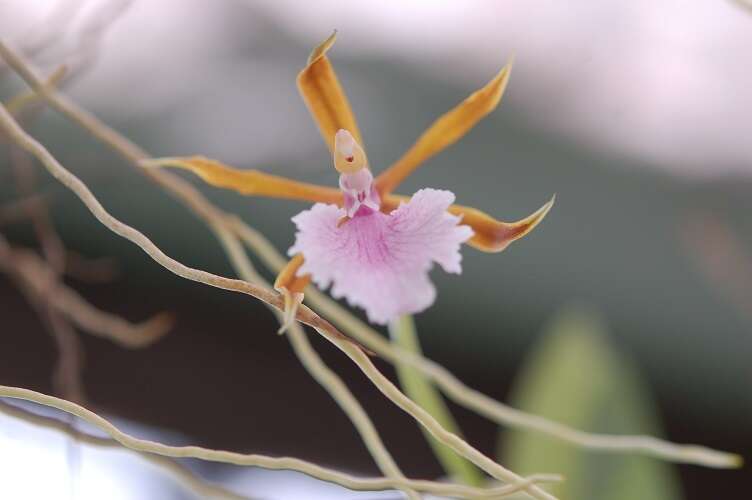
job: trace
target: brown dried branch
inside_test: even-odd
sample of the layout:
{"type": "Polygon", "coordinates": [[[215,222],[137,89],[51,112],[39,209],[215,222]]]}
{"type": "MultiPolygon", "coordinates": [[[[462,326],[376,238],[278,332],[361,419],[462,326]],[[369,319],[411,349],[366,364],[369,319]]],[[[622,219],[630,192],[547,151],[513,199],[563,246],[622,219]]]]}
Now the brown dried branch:
{"type": "Polygon", "coordinates": [[[118,266],[116,260],[111,257],[89,258],[69,249],[66,254],[65,271],[65,275],[83,283],[94,284],[108,283],[114,280],[118,274],[118,266]]]}
{"type": "Polygon", "coordinates": [[[44,204],[47,200],[47,196],[38,192],[37,194],[13,200],[0,206],[0,226],[6,225],[17,222],[27,220],[29,216],[29,208],[38,205],[44,204]]]}
{"type": "MultiPolygon", "coordinates": [[[[64,316],[48,303],[38,296],[18,274],[14,274],[13,277],[17,287],[37,312],[40,318],[54,340],[58,354],[52,380],[55,393],[67,399],[83,405],[87,400],[82,379],[83,365],[83,352],[79,336],[64,316]]],[[[0,250],[0,260],[3,254],[0,250]]]]}
{"type": "Polygon", "coordinates": [[[58,352],[58,356],[53,376],[53,385],[55,392],[72,401],[83,404],[87,401],[83,380],[84,353],[80,337],[67,319],[48,303],[38,305],[37,308],[49,324],[48,329],[54,338],[58,352]]]}
{"type": "MultiPolygon", "coordinates": [[[[41,246],[44,255],[49,267],[58,275],[64,271],[66,259],[66,252],[63,242],[53,225],[49,212],[45,204],[34,204],[27,207],[29,218],[33,226],[35,234],[41,246]]],[[[10,145],[10,157],[19,196],[32,196],[35,191],[36,177],[35,168],[29,156],[18,148],[10,145]]]]}
{"type": "MultiPolygon", "coordinates": [[[[66,317],[51,303],[38,293],[32,283],[24,279],[24,273],[16,269],[14,276],[19,288],[34,307],[54,341],[58,353],[52,379],[55,392],[72,401],[84,404],[87,400],[83,380],[83,349],[80,337],[66,317]]],[[[46,260],[50,281],[58,281],[66,266],[66,250],[61,238],[55,229],[46,202],[26,205],[26,214],[30,219],[46,260]]],[[[16,186],[19,196],[33,197],[36,190],[36,170],[29,156],[11,143],[10,148],[10,158],[16,186]]],[[[8,104],[20,113],[26,105],[34,101],[36,96],[28,93],[18,96],[8,104]]],[[[65,76],[65,67],[55,71],[46,84],[52,88],[65,76]]]]}
{"type": "Polygon", "coordinates": [[[172,314],[161,313],[140,324],[132,324],[117,316],[101,311],[87,302],[77,293],[59,281],[57,274],[50,268],[49,264],[31,250],[12,248],[4,237],[0,236],[0,271],[11,274],[21,280],[31,293],[40,300],[49,305],[80,328],[96,336],[109,339],[126,348],[140,348],[151,344],[167,333],[173,324],[172,314]]]}

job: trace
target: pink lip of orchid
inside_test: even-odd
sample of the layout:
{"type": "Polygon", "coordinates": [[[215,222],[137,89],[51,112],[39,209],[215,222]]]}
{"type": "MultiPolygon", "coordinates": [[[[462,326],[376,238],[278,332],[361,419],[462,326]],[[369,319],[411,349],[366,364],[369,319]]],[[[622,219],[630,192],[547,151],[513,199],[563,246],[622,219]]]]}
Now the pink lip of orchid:
{"type": "MultiPolygon", "coordinates": [[[[357,171],[342,172],[339,184],[344,194],[344,207],[319,203],[292,218],[298,230],[295,243],[288,252],[291,256],[302,254],[306,260],[296,273],[298,277],[309,275],[322,290],[332,286],[331,293],[336,298],[346,298],[351,305],[364,308],[370,322],[384,324],[403,314],[417,313],[429,307],[435,301],[436,291],[427,275],[436,261],[446,272],[461,273],[459,246],[474,235],[470,227],[459,224],[461,218],[446,211],[455,199],[450,191],[423,189],[414,194],[410,200],[387,214],[380,211],[380,200],[373,183],[373,177],[365,164],[357,171]]],[[[335,142],[335,164],[338,155],[348,156],[352,144],[357,145],[350,132],[339,130],[335,142]]]]}
{"type": "Polygon", "coordinates": [[[553,206],[553,199],[529,216],[516,222],[500,221],[474,208],[452,204],[455,196],[449,191],[421,189],[410,198],[393,194],[394,189],[425,161],[458,140],[498,105],[509,80],[511,64],[507,64],[491,81],[435,121],[400,159],[374,178],[370,170],[355,117],[327,55],[335,40],[334,34],[313,50],[297,80],[298,88],[333,156],[334,167],[340,174],[339,189],[300,182],[255,170],[239,170],[200,156],[150,159],[143,166],[184,168],[193,172],[212,185],[233,189],[243,194],[309,201],[317,204],[293,217],[297,230],[295,243],[290,250],[292,258],[279,274],[274,286],[285,298],[285,319],[281,332],[293,321],[305,288],[312,280],[323,289],[331,286],[332,296],[345,298],[353,305],[363,308],[373,323],[385,323],[402,314],[422,311],[433,304],[436,292],[427,275],[435,262],[450,274],[461,272],[459,247],[464,243],[485,252],[499,252],[534,229],[553,206]]]}

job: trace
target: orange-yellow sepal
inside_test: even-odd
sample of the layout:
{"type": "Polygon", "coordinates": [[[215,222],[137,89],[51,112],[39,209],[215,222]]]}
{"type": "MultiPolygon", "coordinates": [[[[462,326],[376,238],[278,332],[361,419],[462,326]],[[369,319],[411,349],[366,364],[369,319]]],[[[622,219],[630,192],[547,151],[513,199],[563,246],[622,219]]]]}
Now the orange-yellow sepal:
{"type": "Polygon", "coordinates": [[[313,184],[295,181],[286,178],[265,173],[255,170],[244,170],[233,168],[216,161],[201,156],[148,159],[141,163],[146,167],[174,167],[188,170],[194,173],[213,186],[232,189],[242,194],[278,198],[304,200],[312,202],[316,202],[342,204],[342,194],[339,190],[313,184]]]}
{"type": "Polygon", "coordinates": [[[543,219],[553,206],[556,197],[552,199],[532,214],[525,218],[512,223],[500,221],[474,208],[457,205],[453,205],[447,210],[451,213],[462,216],[462,223],[470,226],[476,234],[467,242],[471,247],[487,252],[501,252],[511,243],[523,237],[533,230],[543,219]]]}
{"type": "MultiPolygon", "coordinates": [[[[451,205],[448,210],[452,214],[463,216],[461,223],[470,226],[473,230],[475,235],[466,243],[479,250],[492,253],[501,252],[510,244],[531,232],[544,218],[555,202],[555,195],[552,199],[535,212],[527,217],[515,222],[506,222],[497,220],[485,213],[474,208],[458,205],[451,205]]],[[[382,203],[382,210],[390,211],[398,207],[400,203],[408,202],[409,197],[394,195],[388,195],[382,203]]]]}
{"type": "Polygon", "coordinates": [[[299,74],[297,78],[297,84],[300,92],[309,110],[317,124],[323,138],[332,153],[334,152],[334,140],[336,132],[340,129],[348,130],[355,138],[359,145],[363,143],[357,123],[346,96],[340,84],[332,66],[326,54],[336,40],[336,31],[331,36],[313,50],[309,57],[307,65],[299,74]]]}
{"type": "Polygon", "coordinates": [[[303,254],[296,254],[280,272],[275,280],[274,287],[284,298],[284,307],[282,324],[277,333],[283,334],[294,320],[298,309],[304,298],[303,291],[311,280],[311,276],[307,274],[301,277],[296,274],[304,262],[303,254]]]}
{"type": "Polygon", "coordinates": [[[307,274],[301,277],[295,276],[304,262],[304,258],[302,254],[297,254],[291,259],[279,273],[274,284],[274,288],[279,291],[280,289],[284,288],[293,293],[303,292],[306,286],[310,283],[311,277],[307,274]]]}
{"type": "Polygon", "coordinates": [[[423,133],[412,147],[396,162],[376,178],[375,183],[377,189],[382,196],[392,192],[398,185],[426,160],[457,141],[471,129],[484,117],[496,108],[500,101],[508,82],[511,71],[511,61],[486,85],[472,94],[457,106],[439,118],[423,133]]]}

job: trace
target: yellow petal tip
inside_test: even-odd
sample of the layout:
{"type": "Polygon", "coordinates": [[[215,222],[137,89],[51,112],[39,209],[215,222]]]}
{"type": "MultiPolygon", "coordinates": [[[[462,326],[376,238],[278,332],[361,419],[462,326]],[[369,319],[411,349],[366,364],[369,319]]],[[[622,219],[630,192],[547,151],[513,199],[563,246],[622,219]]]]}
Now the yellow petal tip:
{"type": "Polygon", "coordinates": [[[355,117],[330,61],[326,56],[328,51],[336,40],[336,30],[310,53],[306,67],[301,70],[297,77],[297,86],[327,145],[333,154],[334,136],[338,129],[345,129],[351,132],[360,145],[364,144],[358,128],[355,117]]]}
{"type": "Polygon", "coordinates": [[[556,199],[556,193],[551,198],[551,199],[535,212],[529,216],[522,220],[517,222],[516,224],[524,225],[528,228],[518,238],[523,236],[533,230],[547,215],[555,203],[556,199]]]}
{"type": "Polygon", "coordinates": [[[449,208],[450,213],[463,216],[462,223],[470,226],[476,234],[467,242],[471,246],[484,252],[495,253],[503,251],[513,242],[523,237],[529,233],[544,219],[555,203],[556,194],[550,200],[532,214],[516,222],[505,222],[497,220],[482,212],[472,208],[454,205],[449,208]]]}
{"type": "Polygon", "coordinates": [[[513,62],[513,58],[500,69],[491,80],[482,87],[474,92],[454,108],[437,119],[419,138],[416,142],[399,160],[377,177],[376,186],[383,198],[390,193],[420,165],[428,159],[457,141],[473,128],[479,121],[498,107],[509,81],[513,62]]]}
{"type": "Polygon", "coordinates": [[[307,64],[310,65],[325,55],[328,50],[329,50],[336,40],[337,30],[335,29],[329,37],[316,47],[313,50],[309,56],[307,64]]]}
{"type": "Polygon", "coordinates": [[[555,192],[550,199],[542,208],[545,208],[545,213],[543,213],[541,217],[545,217],[545,216],[548,212],[552,208],[556,201],[557,195],[555,192]]]}
{"type": "Polygon", "coordinates": [[[489,112],[497,106],[501,99],[507,87],[511,74],[513,63],[513,56],[500,70],[490,84],[486,87],[494,96],[489,107],[489,112]]]}

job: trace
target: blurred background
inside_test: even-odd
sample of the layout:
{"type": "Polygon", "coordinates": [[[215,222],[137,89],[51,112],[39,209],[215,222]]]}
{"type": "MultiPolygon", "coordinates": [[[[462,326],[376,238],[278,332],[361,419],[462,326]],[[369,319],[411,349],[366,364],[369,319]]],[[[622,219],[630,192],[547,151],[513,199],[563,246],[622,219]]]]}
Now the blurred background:
{"type": "MultiPolygon", "coordinates": [[[[489,80],[514,55],[514,71],[502,105],[456,145],[429,161],[399,189],[407,195],[422,187],[450,188],[460,201],[506,220],[518,220],[557,194],[557,204],[539,228],[501,254],[490,256],[465,247],[462,276],[432,273],[440,293],[435,306],[415,318],[425,352],[475,389],[587,430],[662,433],[666,438],[752,455],[752,152],[749,141],[752,122],[752,10],[735,1],[530,1],[296,2],[289,0],[32,1],[0,0],[0,38],[26,51],[46,75],[62,62],[81,68],[65,87],[66,94],[155,156],[202,154],[239,166],[337,186],[328,153],[296,89],[295,78],[311,49],[337,28],[338,40],[330,55],[360,123],[373,169],[378,172],[397,159],[432,121],[489,80]],[[560,399],[545,399],[553,386],[560,399]]],[[[133,245],[101,227],[73,196],[42,172],[35,188],[48,199],[54,225],[70,252],[115,264],[115,276],[103,283],[66,281],[94,305],[137,322],[166,309],[178,319],[170,333],[146,349],[127,350],[107,340],[81,335],[85,362],[83,381],[88,403],[132,432],[170,442],[302,458],[370,477],[379,473],[346,416],[300,365],[263,304],[183,280],[158,266],[133,245]]],[[[110,212],[147,235],[168,254],[186,264],[228,276],[233,272],[209,230],[179,203],[58,114],[45,109],[29,122],[32,133],[89,185],[110,212]]],[[[138,498],[191,498],[171,481],[125,451],[97,451],[0,414],[0,464],[8,474],[4,497],[17,498],[138,498]]],[[[0,383],[52,393],[56,349],[36,310],[28,304],[7,272],[0,275],[0,383]]],[[[435,478],[443,473],[413,421],[387,402],[338,351],[312,334],[316,348],[362,401],[407,476],[435,478]]],[[[752,489],[751,470],[721,471],[691,466],[665,467],[650,460],[631,498],[741,498],[752,489]]],[[[185,463],[203,476],[254,498],[395,498],[394,493],[357,494],[291,474],[190,462],[185,463]]],[[[574,464],[605,464],[601,454],[566,452],[557,463],[538,464],[535,457],[548,454],[546,444],[504,433],[488,420],[451,406],[468,440],[490,456],[497,453],[526,471],[559,472],[574,464]]],[[[209,187],[185,175],[214,202],[260,230],[283,251],[294,241],[290,217],[306,206],[295,202],[249,198],[209,187]]],[[[39,248],[30,224],[23,219],[1,222],[0,233],[17,247],[39,248]]],[[[584,485],[568,498],[605,498],[603,468],[581,473],[568,472],[584,485]]],[[[7,145],[0,158],[0,206],[18,201],[7,145]]],[[[0,64],[0,98],[7,100],[24,88],[12,72],[0,64]]],[[[392,366],[377,360],[377,365],[392,377],[392,366]]],[[[610,474],[625,469],[614,461],[610,474]]]]}

